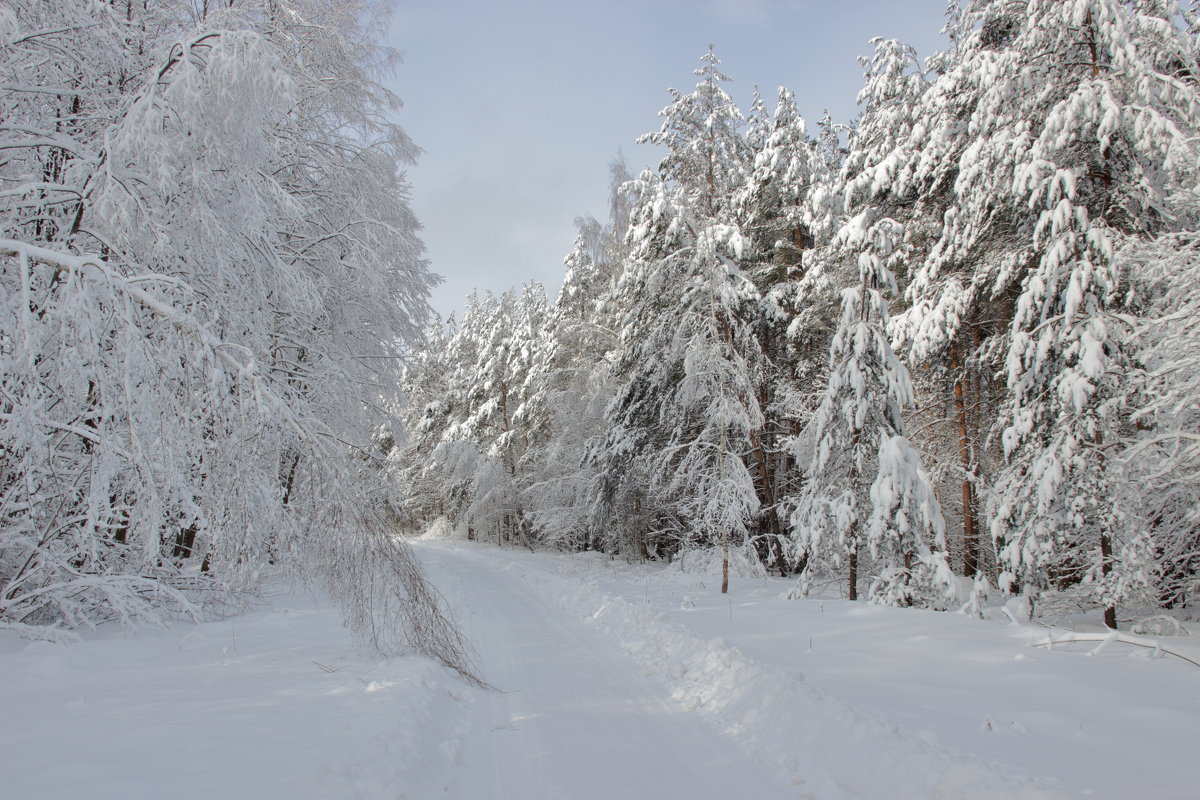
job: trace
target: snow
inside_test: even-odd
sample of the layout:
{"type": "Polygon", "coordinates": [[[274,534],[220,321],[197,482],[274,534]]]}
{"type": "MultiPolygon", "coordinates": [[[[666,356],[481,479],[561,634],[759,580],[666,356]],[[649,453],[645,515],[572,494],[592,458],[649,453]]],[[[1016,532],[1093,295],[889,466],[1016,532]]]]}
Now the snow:
{"type": "Polygon", "coordinates": [[[0,708],[4,709],[0,730],[0,795],[48,800],[85,797],[95,800],[250,798],[359,798],[363,800],[423,800],[438,796],[466,720],[469,690],[447,669],[421,658],[380,659],[362,654],[330,604],[305,592],[287,591],[252,613],[220,622],[148,631],[135,638],[114,628],[73,646],[24,642],[7,632],[0,639],[0,708]]]}
{"type": "MultiPolygon", "coordinates": [[[[1097,649],[1098,638],[1011,621],[853,603],[831,597],[786,600],[794,580],[734,576],[729,596],[719,594],[719,577],[658,565],[631,565],[594,553],[558,556],[443,538],[416,542],[417,554],[473,644],[484,676],[497,691],[470,687],[448,670],[416,656],[381,660],[357,649],[329,604],[318,595],[279,586],[256,611],[224,621],[130,634],[105,627],[73,646],[23,641],[10,632],[0,633],[0,782],[7,796],[40,798],[416,798],[754,798],[883,799],[1196,798],[1194,751],[1200,720],[1199,670],[1185,661],[1114,640],[1097,649]]],[[[1150,639],[1199,661],[1200,643],[1190,636],[1150,639]]]]}
{"type": "Polygon", "coordinates": [[[783,776],[761,769],[714,730],[697,724],[685,704],[673,699],[662,681],[645,675],[617,647],[528,580],[529,574],[509,552],[443,545],[426,547],[420,552],[431,576],[461,615],[466,631],[479,649],[482,672],[500,691],[486,695],[477,706],[461,767],[450,785],[449,796],[460,798],[561,798],[607,800],[614,797],[685,798],[781,797],[796,796],[783,776]]]}
{"type": "MultiPolygon", "coordinates": [[[[1192,761],[1200,708],[1197,668],[1175,658],[1147,658],[1149,651],[1113,646],[1092,657],[1095,643],[1034,647],[1048,636],[1043,626],[1011,624],[1007,615],[981,621],[958,614],[881,607],[829,598],[784,600],[795,580],[734,577],[729,597],[718,594],[719,578],[614,561],[597,554],[558,556],[443,540],[419,544],[419,553],[438,579],[452,569],[473,583],[495,575],[520,584],[547,604],[570,612],[627,653],[646,674],[664,682],[671,697],[737,743],[743,754],[792,782],[794,789],[785,794],[734,793],[743,797],[994,798],[1195,798],[1197,781],[1192,761]]],[[[1164,646],[1200,657],[1200,648],[1187,637],[1172,637],[1164,646]]],[[[520,692],[538,683],[539,668],[531,669],[520,692]]],[[[637,792],[638,797],[686,796],[637,792]]]]}

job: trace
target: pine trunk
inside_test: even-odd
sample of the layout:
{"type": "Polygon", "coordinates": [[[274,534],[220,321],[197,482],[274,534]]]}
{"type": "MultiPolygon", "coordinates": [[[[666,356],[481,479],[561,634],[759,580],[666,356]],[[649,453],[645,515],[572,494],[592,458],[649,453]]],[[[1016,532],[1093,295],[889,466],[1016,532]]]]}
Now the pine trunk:
{"type": "MultiPolygon", "coordinates": [[[[1110,537],[1106,534],[1102,534],[1100,538],[1101,564],[1101,574],[1106,578],[1111,573],[1112,567],[1112,545],[1110,537]]],[[[1104,625],[1111,630],[1117,630],[1116,610],[1114,606],[1105,606],[1103,614],[1104,625]]]]}
{"type": "Polygon", "coordinates": [[[721,594],[727,594],[729,585],[729,547],[728,534],[726,534],[723,541],[722,578],[721,594]]]}
{"type": "Polygon", "coordinates": [[[954,391],[956,415],[958,430],[960,463],[963,471],[962,488],[963,554],[963,575],[973,578],[979,570],[979,542],[975,512],[974,480],[976,473],[972,457],[968,429],[965,398],[965,378],[959,374],[960,366],[957,347],[952,347],[951,352],[951,367],[955,375],[954,391]]]}
{"type": "MultiPolygon", "coordinates": [[[[1100,554],[1101,558],[1100,569],[1103,581],[1107,584],[1107,579],[1112,570],[1113,554],[1112,542],[1108,533],[1102,530],[1100,537],[1100,554]]],[[[1104,625],[1111,630],[1117,630],[1116,611],[1115,606],[1109,605],[1104,608],[1103,617],[1104,625]]],[[[1105,456],[1102,449],[1103,441],[1103,434],[1098,430],[1095,435],[1098,463],[1103,470],[1105,463],[1105,456]]]]}

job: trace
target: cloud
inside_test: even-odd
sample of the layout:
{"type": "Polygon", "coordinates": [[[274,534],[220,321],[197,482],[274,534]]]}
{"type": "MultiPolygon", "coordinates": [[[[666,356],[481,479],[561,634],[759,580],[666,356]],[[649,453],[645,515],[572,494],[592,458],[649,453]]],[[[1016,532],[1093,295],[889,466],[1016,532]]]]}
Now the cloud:
{"type": "Polygon", "coordinates": [[[708,0],[707,11],[712,15],[723,21],[756,24],[763,24],[769,19],[772,0],[708,0]]]}

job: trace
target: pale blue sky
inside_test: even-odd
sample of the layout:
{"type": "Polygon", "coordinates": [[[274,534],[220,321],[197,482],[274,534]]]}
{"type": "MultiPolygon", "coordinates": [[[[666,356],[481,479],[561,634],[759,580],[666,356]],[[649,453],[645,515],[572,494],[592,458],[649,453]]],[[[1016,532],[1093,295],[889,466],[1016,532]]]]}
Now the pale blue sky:
{"type": "Polygon", "coordinates": [[[398,0],[388,42],[404,53],[404,61],[391,85],[406,104],[397,119],[425,153],[408,174],[433,268],[447,280],[433,295],[433,306],[444,315],[461,307],[464,296],[474,288],[500,291],[533,278],[544,282],[553,299],[563,271],[562,260],[574,240],[574,218],[589,213],[603,219],[607,206],[608,164],[621,148],[634,172],[657,163],[656,150],[633,140],[659,126],[658,111],[669,102],[668,86],[690,91],[696,80],[692,73],[711,41],[731,82],[727,87],[745,112],[757,83],[771,108],[779,84],[794,90],[802,113],[813,124],[827,107],[837,122],[852,119],[863,73],[855,58],[871,53],[870,38],[883,35],[910,42],[923,58],[940,46],[945,0],[604,0],[398,0]]]}

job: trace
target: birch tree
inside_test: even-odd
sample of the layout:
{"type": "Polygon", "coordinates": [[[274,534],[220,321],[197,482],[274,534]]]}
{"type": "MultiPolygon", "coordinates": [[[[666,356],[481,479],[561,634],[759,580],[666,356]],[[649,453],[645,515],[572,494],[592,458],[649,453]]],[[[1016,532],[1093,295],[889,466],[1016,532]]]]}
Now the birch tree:
{"type": "Polygon", "coordinates": [[[403,545],[393,540],[378,509],[387,490],[374,467],[372,437],[391,421],[401,341],[412,338],[425,317],[430,282],[399,166],[416,151],[401,131],[382,117],[396,102],[370,75],[382,52],[360,27],[362,5],[297,2],[212,4],[198,20],[190,4],[170,2],[127,5],[19,3],[2,11],[4,108],[0,145],[17,156],[3,162],[0,299],[6,321],[0,339],[4,465],[0,481],[0,616],[5,624],[44,633],[108,621],[161,621],[166,613],[200,614],[236,606],[272,562],[325,580],[355,629],[385,651],[413,646],[461,667],[464,652],[403,545]]]}

